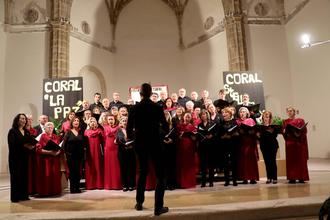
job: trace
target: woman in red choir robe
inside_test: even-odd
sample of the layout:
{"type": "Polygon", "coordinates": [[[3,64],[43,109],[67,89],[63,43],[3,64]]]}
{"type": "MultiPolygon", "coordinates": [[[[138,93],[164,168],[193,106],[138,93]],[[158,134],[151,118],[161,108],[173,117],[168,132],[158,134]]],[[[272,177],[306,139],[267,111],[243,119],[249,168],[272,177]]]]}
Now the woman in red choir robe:
{"type": "Polygon", "coordinates": [[[287,110],[288,119],[284,120],[283,126],[284,128],[284,135],[286,147],[286,162],[287,178],[289,181],[289,183],[295,183],[298,179],[299,183],[303,183],[309,180],[308,168],[307,163],[308,157],[309,159],[308,153],[307,130],[305,121],[301,118],[296,118],[296,110],[290,106],[287,110]],[[299,129],[289,129],[293,127],[299,129]]]}
{"type": "Polygon", "coordinates": [[[175,114],[176,107],[175,109],[174,104],[171,98],[167,97],[169,98],[166,98],[165,101],[164,110],[168,111],[171,115],[173,117],[175,114]]]}
{"type": "Polygon", "coordinates": [[[194,126],[196,127],[202,122],[200,117],[201,109],[200,107],[195,107],[192,115],[193,121],[194,126]]]}
{"type": "Polygon", "coordinates": [[[154,167],[151,161],[149,161],[148,169],[148,173],[146,181],[146,190],[150,191],[151,190],[155,190],[156,186],[156,175],[154,167]]]}
{"type": "Polygon", "coordinates": [[[37,145],[37,151],[38,155],[37,164],[37,181],[38,183],[36,189],[38,196],[51,196],[60,195],[62,191],[61,180],[61,173],[60,158],[61,150],[51,150],[43,149],[48,147],[50,140],[56,144],[60,144],[60,139],[57,135],[53,134],[54,126],[53,122],[47,122],[45,125],[45,132],[41,136],[38,144],[37,145]]]}
{"type": "Polygon", "coordinates": [[[103,133],[102,129],[98,127],[98,123],[94,117],[91,117],[89,125],[89,129],[86,130],[84,134],[88,139],[88,146],[86,154],[85,168],[86,190],[99,189],[103,189],[104,187],[103,170],[104,166],[103,159],[103,133]]]}
{"type": "MultiPolygon", "coordinates": [[[[36,194],[36,184],[37,186],[36,175],[37,166],[36,159],[36,150],[34,149],[27,152],[29,153],[28,164],[28,171],[29,181],[28,185],[29,191],[29,195],[33,195],[36,194]]],[[[37,135],[37,130],[32,127],[32,121],[33,123],[32,115],[27,115],[27,122],[25,128],[29,131],[31,136],[35,138],[37,135]]]]}
{"type": "Polygon", "coordinates": [[[185,113],[183,119],[182,123],[178,124],[177,129],[178,135],[177,158],[177,180],[179,187],[184,188],[191,188],[196,186],[196,175],[195,154],[196,150],[194,133],[196,132],[196,127],[192,123],[192,117],[190,113],[185,113]]]}
{"type": "Polygon", "coordinates": [[[71,130],[71,120],[75,117],[75,113],[74,111],[70,111],[67,115],[63,123],[62,122],[60,133],[61,137],[64,137],[65,133],[70,130],[71,130]]]}
{"type": "Polygon", "coordinates": [[[116,136],[118,129],[118,122],[113,115],[108,115],[107,117],[108,125],[104,125],[104,144],[105,142],[104,149],[104,189],[113,190],[123,189],[122,188],[121,177],[120,164],[118,158],[118,146],[115,142],[116,136]]]}
{"type": "Polygon", "coordinates": [[[247,184],[247,181],[250,180],[250,184],[256,184],[259,179],[258,164],[258,159],[257,138],[253,128],[252,128],[255,124],[255,122],[250,116],[249,110],[245,107],[241,107],[239,110],[239,119],[237,119],[237,123],[240,127],[240,145],[238,163],[238,173],[239,179],[243,179],[243,184],[247,184]]]}

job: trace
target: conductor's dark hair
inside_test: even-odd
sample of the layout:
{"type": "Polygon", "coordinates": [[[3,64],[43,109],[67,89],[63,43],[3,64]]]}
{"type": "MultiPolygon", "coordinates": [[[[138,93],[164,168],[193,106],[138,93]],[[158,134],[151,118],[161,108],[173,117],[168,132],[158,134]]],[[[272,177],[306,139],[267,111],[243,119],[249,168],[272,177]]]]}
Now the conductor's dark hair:
{"type": "Polygon", "coordinates": [[[24,113],[20,113],[18,114],[17,114],[13,120],[12,127],[13,128],[18,129],[19,125],[19,120],[21,115],[23,115],[25,117],[26,121],[27,124],[27,117],[24,113]]]}
{"type": "Polygon", "coordinates": [[[100,96],[102,95],[98,92],[97,91],[94,95],[94,96],[99,95],[100,96]]]}
{"type": "Polygon", "coordinates": [[[142,98],[148,98],[150,97],[152,93],[152,89],[151,85],[147,83],[143,83],[141,86],[140,95],[144,97],[142,98]]]}

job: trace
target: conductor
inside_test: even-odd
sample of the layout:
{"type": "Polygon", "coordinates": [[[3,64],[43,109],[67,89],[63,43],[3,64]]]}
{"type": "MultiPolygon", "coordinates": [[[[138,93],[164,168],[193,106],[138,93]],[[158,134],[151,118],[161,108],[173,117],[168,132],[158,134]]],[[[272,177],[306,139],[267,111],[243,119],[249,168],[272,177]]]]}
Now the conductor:
{"type": "Polygon", "coordinates": [[[164,115],[163,111],[160,106],[150,100],[152,89],[150,84],[146,83],[141,85],[140,95],[142,99],[140,103],[136,104],[133,108],[128,118],[127,131],[127,136],[129,140],[135,139],[135,149],[139,165],[139,174],[136,193],[136,202],[135,209],[138,211],[144,210],[142,205],[145,199],[144,192],[145,194],[146,180],[148,172],[148,162],[151,161],[155,169],[156,177],[155,202],[154,207],[154,214],[158,216],[169,211],[168,207],[164,207],[163,201],[165,189],[165,179],[163,151],[161,141],[160,129],[168,133],[169,128],[164,115]]]}

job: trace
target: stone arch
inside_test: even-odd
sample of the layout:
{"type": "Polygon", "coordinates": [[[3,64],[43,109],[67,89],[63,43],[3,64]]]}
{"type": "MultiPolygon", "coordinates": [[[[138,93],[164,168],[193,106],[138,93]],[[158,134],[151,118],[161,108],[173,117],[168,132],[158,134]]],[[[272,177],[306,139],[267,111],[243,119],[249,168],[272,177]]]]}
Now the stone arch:
{"type": "Polygon", "coordinates": [[[105,79],[103,73],[96,67],[91,65],[87,65],[83,67],[82,67],[78,73],[79,76],[83,77],[83,85],[84,99],[87,99],[92,100],[93,96],[95,92],[99,92],[102,94],[102,98],[103,97],[107,96],[106,91],[107,93],[105,79]]]}
{"type": "Polygon", "coordinates": [[[38,124],[38,119],[39,115],[40,115],[42,114],[38,112],[38,109],[36,105],[31,103],[25,103],[20,106],[18,110],[19,110],[18,112],[24,113],[28,115],[32,115],[33,120],[33,124],[38,124]]]}

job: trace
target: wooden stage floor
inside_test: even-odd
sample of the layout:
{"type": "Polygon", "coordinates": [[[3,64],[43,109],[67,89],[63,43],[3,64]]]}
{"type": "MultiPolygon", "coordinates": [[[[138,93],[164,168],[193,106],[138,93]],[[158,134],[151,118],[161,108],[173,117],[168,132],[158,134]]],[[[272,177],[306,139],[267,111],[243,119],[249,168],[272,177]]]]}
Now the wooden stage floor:
{"type": "MultiPolygon", "coordinates": [[[[302,219],[313,219],[313,217],[308,218],[312,213],[307,212],[314,212],[326,198],[330,196],[330,160],[314,160],[309,161],[310,175],[311,181],[304,184],[287,184],[286,178],[279,178],[279,184],[265,184],[265,179],[261,179],[256,185],[243,185],[224,187],[222,182],[217,182],[214,187],[200,188],[200,184],[195,189],[183,190],[166,191],[165,198],[165,205],[170,206],[170,212],[160,217],[168,219],[183,219],[186,215],[191,217],[186,219],[213,219],[211,215],[217,215],[214,213],[225,213],[223,217],[231,213],[240,213],[246,217],[243,219],[279,219],[283,217],[302,216],[307,217],[302,219]],[[260,215],[252,213],[258,213],[258,209],[265,211],[273,208],[274,212],[279,207],[283,208],[282,212],[279,208],[279,213],[269,214],[273,212],[268,210],[268,214],[260,215]],[[290,211],[301,210],[300,213],[295,213],[289,214],[290,211]],[[251,214],[247,211],[244,215],[244,210],[251,210],[251,214]],[[290,210],[287,213],[283,213],[283,210],[290,210]],[[271,215],[275,218],[264,218],[271,215]]],[[[66,190],[61,197],[43,198],[33,198],[29,201],[22,202],[15,204],[9,203],[9,189],[8,176],[2,176],[0,179],[0,219],[111,219],[147,219],[152,218],[154,191],[146,192],[145,210],[141,212],[137,212],[133,208],[135,204],[135,191],[129,192],[102,190],[86,191],[80,194],[69,194],[66,190]]],[[[312,215],[317,216],[317,212],[312,215]]],[[[214,219],[220,219],[219,216],[214,219]]]]}

